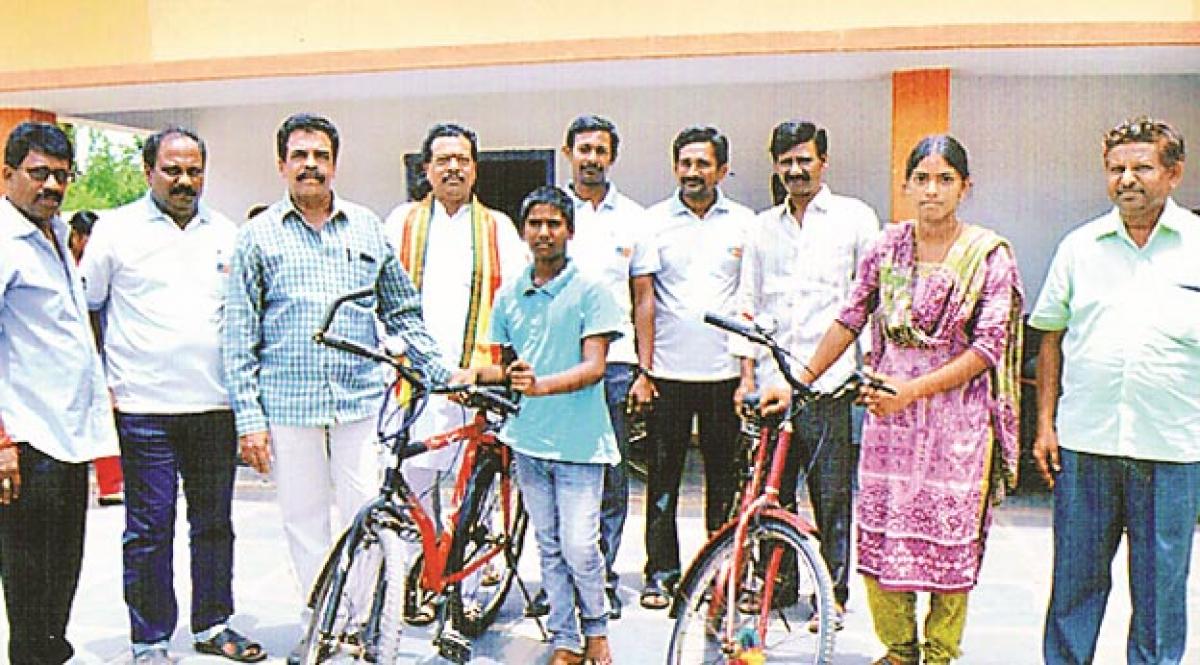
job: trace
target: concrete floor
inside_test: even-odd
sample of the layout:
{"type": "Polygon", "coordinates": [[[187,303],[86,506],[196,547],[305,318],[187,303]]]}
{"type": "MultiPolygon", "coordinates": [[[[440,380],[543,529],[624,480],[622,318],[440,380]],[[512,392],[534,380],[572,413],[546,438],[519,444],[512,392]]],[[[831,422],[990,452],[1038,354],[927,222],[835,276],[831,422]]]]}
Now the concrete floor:
{"type": "MultiPolygon", "coordinates": [[[[988,665],[1015,665],[1040,663],[1040,635],[1049,589],[1051,561],[1050,515],[1045,497],[1015,498],[997,511],[979,586],[972,596],[961,663],[988,665]]],[[[299,636],[300,592],[293,581],[272,487],[243,468],[233,509],[237,535],[234,589],[239,611],[232,624],[261,641],[273,656],[270,662],[281,662],[299,636]]],[[[68,634],[79,652],[74,663],[128,663],[128,619],[122,598],[120,552],[123,509],[116,507],[90,509],[84,567],[68,634]]],[[[670,629],[666,613],[643,610],[636,603],[643,557],[643,485],[635,481],[630,517],[618,563],[626,606],[625,617],[609,626],[615,661],[621,664],[655,663],[663,659],[670,629]]],[[[495,627],[474,643],[474,663],[539,663],[549,654],[532,621],[521,617],[521,599],[514,587],[495,627]]],[[[873,634],[860,580],[854,576],[845,630],[838,635],[835,664],[868,663],[883,652],[873,634]]],[[[1114,566],[1114,590],[1100,638],[1097,665],[1123,663],[1125,633],[1129,615],[1126,588],[1125,556],[1122,550],[1114,566]]],[[[185,537],[176,537],[176,585],[182,608],[180,625],[172,642],[172,655],[186,665],[229,662],[219,658],[194,654],[187,629],[188,561],[185,537]]],[[[680,521],[683,552],[687,558],[699,548],[703,536],[698,471],[693,465],[686,480],[680,521]]],[[[433,654],[426,631],[411,628],[404,642],[408,663],[444,663],[433,654]]],[[[522,576],[532,588],[538,586],[538,566],[531,538],[521,563],[522,576]]],[[[1200,662],[1200,622],[1192,622],[1186,662],[1200,662]]],[[[1200,617],[1200,573],[1192,572],[1189,616],[1200,617]]],[[[0,643],[7,644],[7,623],[0,620],[0,643]]],[[[181,520],[176,533],[186,535],[186,523],[181,520]]],[[[1200,550],[1193,550],[1193,571],[1200,557],[1200,550]]]]}

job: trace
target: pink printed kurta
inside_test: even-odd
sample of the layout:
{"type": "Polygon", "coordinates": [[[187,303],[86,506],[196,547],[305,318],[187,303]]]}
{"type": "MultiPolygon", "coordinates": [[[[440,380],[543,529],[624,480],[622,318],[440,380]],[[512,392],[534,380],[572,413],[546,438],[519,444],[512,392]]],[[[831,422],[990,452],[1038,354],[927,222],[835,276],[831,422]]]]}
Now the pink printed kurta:
{"type": "MultiPolygon", "coordinates": [[[[990,518],[988,513],[990,465],[994,463],[993,402],[986,371],[961,386],[915,402],[901,412],[883,418],[866,417],[862,441],[856,516],[859,572],[875,578],[888,590],[951,592],[970,590],[976,584],[990,518]]],[[[875,369],[894,378],[912,379],[945,365],[968,348],[978,353],[991,368],[1002,360],[1014,295],[1020,293],[1019,277],[1011,253],[1001,247],[987,256],[985,284],[976,306],[964,313],[950,303],[957,276],[943,264],[918,264],[912,290],[913,326],[936,338],[937,346],[923,347],[902,346],[876,333],[875,369]]],[[[907,252],[913,241],[911,224],[890,225],[877,247],[864,259],[855,292],[838,319],[853,330],[862,330],[877,302],[880,265],[889,242],[907,252]]]]}

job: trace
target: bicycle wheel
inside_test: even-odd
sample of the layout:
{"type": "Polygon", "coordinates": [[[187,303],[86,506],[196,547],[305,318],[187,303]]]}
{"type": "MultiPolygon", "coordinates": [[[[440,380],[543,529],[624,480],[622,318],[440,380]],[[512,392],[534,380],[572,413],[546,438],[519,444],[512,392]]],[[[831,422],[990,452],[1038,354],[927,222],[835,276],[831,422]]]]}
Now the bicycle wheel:
{"type": "Polygon", "coordinates": [[[488,455],[481,459],[472,473],[455,528],[455,538],[448,557],[447,571],[456,571],[468,568],[496,547],[508,543],[512,556],[510,563],[503,551],[449,590],[449,607],[453,626],[465,636],[474,637],[482,634],[494,620],[511,587],[524,542],[528,519],[518,487],[504,471],[499,455],[488,455]],[[504,509],[505,487],[507,487],[507,515],[504,509]]]}
{"type": "Polygon", "coordinates": [[[367,632],[375,636],[374,642],[377,648],[377,657],[369,660],[378,663],[395,663],[399,654],[399,642],[402,629],[408,577],[408,558],[405,546],[397,532],[390,530],[383,530],[378,535],[384,559],[383,588],[377,591],[377,598],[382,591],[382,600],[376,603],[378,612],[374,613],[376,630],[367,632]]]}
{"type": "MultiPolygon", "coordinates": [[[[335,659],[370,661],[374,657],[382,600],[387,587],[385,556],[379,540],[374,534],[362,531],[351,541],[347,532],[342,535],[327,560],[315,584],[310,599],[312,614],[304,635],[305,650],[301,661],[307,665],[313,665],[335,659]]],[[[393,532],[385,531],[388,536],[397,537],[393,532]]]]}
{"type": "Polygon", "coordinates": [[[669,647],[668,663],[683,665],[722,664],[748,648],[761,647],[770,663],[827,663],[833,654],[835,636],[832,624],[833,600],[832,581],[815,543],[781,518],[765,516],[750,525],[739,558],[735,546],[735,531],[731,530],[702,550],[697,559],[698,572],[679,593],[679,607],[669,647]],[[818,618],[818,633],[812,634],[806,627],[811,616],[818,618]]]}

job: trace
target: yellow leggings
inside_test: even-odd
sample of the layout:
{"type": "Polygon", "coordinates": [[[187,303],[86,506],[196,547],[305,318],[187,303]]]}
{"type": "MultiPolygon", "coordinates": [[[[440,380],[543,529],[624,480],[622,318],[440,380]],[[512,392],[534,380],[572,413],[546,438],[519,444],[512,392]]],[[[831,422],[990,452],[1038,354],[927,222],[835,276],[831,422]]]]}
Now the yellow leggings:
{"type": "Polygon", "coordinates": [[[868,602],[872,614],[876,635],[888,650],[888,654],[894,661],[916,665],[923,650],[925,665],[941,665],[959,657],[961,640],[965,625],[968,593],[931,593],[930,608],[924,624],[924,644],[918,641],[916,613],[916,593],[884,590],[873,577],[864,576],[868,602]]]}

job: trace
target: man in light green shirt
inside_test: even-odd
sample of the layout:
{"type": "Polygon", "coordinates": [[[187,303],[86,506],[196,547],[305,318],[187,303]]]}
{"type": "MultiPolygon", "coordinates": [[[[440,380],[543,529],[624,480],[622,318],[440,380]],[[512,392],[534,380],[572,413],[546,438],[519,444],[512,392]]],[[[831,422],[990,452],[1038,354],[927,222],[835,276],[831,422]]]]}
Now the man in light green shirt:
{"type": "Polygon", "coordinates": [[[1110,588],[1110,565],[1123,532],[1129,532],[1131,616],[1127,652],[1129,663],[1179,663],[1186,647],[1187,577],[1196,518],[1200,508],[1200,219],[1170,199],[1184,172],[1183,137],[1167,123],[1140,117],[1117,126],[1105,135],[1104,154],[1108,193],[1116,207],[1076,229],[1060,243],[1029,324],[1043,331],[1038,364],[1038,431],[1033,453],[1044,479],[1054,490],[1055,555],[1053,589],[1045,627],[1043,653],[1046,663],[1091,663],[1110,588]]]}

